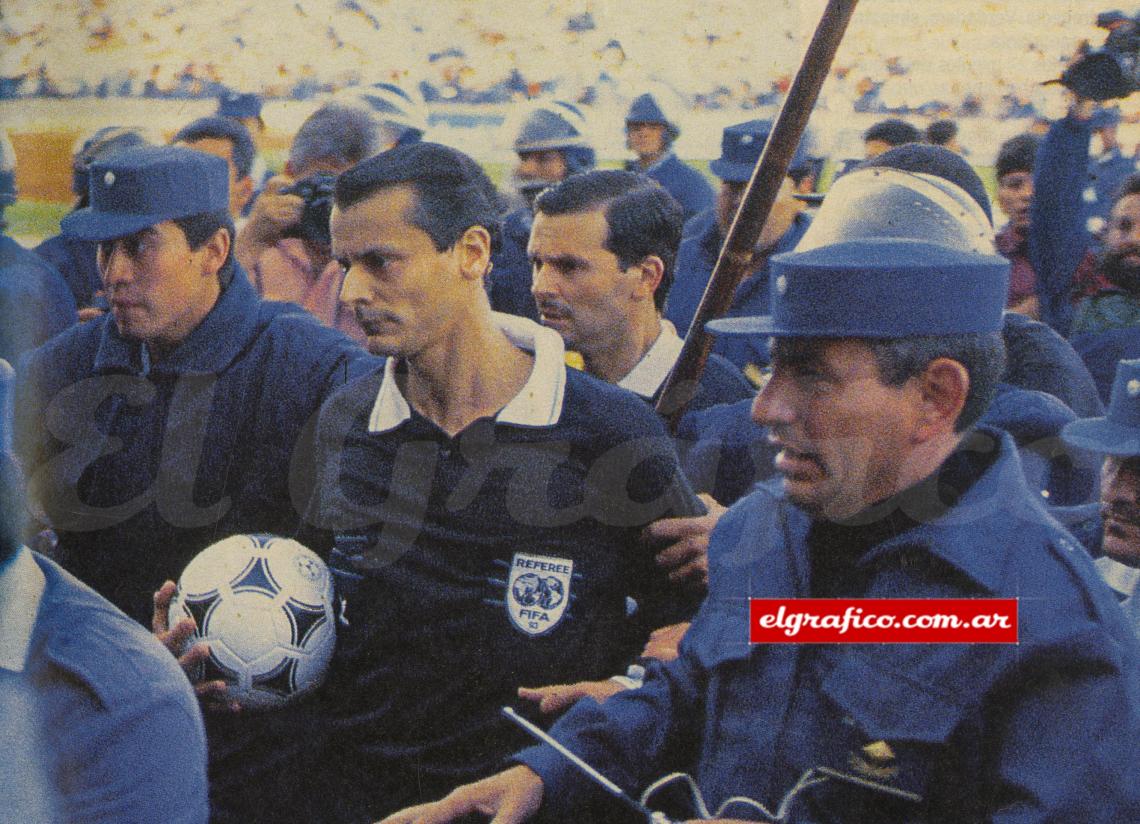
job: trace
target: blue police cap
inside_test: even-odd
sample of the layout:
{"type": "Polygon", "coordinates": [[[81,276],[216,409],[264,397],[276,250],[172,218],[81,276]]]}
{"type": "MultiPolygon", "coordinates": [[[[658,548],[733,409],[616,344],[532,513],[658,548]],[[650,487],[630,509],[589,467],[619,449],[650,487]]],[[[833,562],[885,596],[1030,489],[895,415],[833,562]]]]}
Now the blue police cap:
{"type": "Polygon", "coordinates": [[[1061,434],[1063,441],[1082,449],[1121,457],[1140,456],[1140,360],[1123,360],[1118,363],[1106,417],[1091,418],[1074,421],[1065,426],[1061,434]]]}
{"type": "Polygon", "coordinates": [[[835,182],[820,211],[795,251],[772,256],[770,268],[770,315],[710,321],[708,328],[716,333],[797,337],[849,337],[880,338],[998,332],[1002,327],[1002,316],[1008,293],[1009,262],[994,250],[992,229],[983,211],[968,193],[939,176],[876,168],[856,171],[835,182]]]}
{"type": "Polygon", "coordinates": [[[219,103],[217,113],[220,116],[238,118],[260,117],[263,104],[262,98],[255,93],[228,92],[219,97],[219,103]]]}
{"type": "MultiPolygon", "coordinates": [[[[772,121],[764,119],[757,119],[726,127],[723,131],[721,145],[721,157],[710,162],[709,169],[723,181],[741,183],[748,181],[765,145],[773,125],[772,121]]],[[[793,171],[806,165],[809,159],[801,140],[789,165],[789,171],[793,171]]]]}
{"type": "Polygon", "coordinates": [[[130,234],[163,221],[211,212],[227,212],[229,208],[229,169],[226,160],[180,146],[164,146],[129,149],[92,164],[89,170],[89,206],[72,212],[60,222],[64,235],[83,240],[102,241],[130,234]]]}
{"type": "Polygon", "coordinates": [[[630,107],[626,116],[626,122],[649,123],[656,123],[668,126],[673,125],[651,93],[644,93],[635,98],[630,107]]]}

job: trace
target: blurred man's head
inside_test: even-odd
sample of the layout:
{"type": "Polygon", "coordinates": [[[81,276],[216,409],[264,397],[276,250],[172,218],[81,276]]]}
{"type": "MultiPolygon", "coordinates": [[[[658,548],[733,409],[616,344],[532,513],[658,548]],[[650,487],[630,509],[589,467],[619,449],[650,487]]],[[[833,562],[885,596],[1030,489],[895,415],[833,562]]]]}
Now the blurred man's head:
{"type": "Polygon", "coordinates": [[[957,141],[958,131],[957,125],[953,120],[943,119],[935,121],[928,126],[925,133],[926,141],[934,145],[942,146],[957,153],[961,153],[961,147],[957,141]]]}
{"type": "Polygon", "coordinates": [[[922,135],[917,128],[900,119],[894,118],[889,118],[873,125],[864,132],[863,137],[866,159],[872,158],[891,148],[910,143],[922,141],[922,135]]]}
{"type": "Polygon", "coordinates": [[[101,128],[77,142],[73,148],[72,163],[72,189],[77,198],[73,208],[82,208],[88,205],[88,170],[92,163],[106,159],[117,153],[129,149],[152,144],[139,128],[108,126],[101,128]]]}
{"type": "Polygon", "coordinates": [[[381,122],[371,110],[363,104],[332,101],[321,106],[304,121],[293,138],[285,169],[289,176],[299,179],[308,177],[318,172],[338,174],[389,147],[381,122]]]}
{"type": "Polygon", "coordinates": [[[515,186],[533,207],[533,199],[543,189],[558,183],[570,175],[589,171],[595,165],[595,152],[588,137],[586,122],[578,106],[561,101],[553,101],[536,107],[527,115],[513,140],[513,147],[517,157],[517,163],[513,172],[515,186]]]}
{"type": "Polygon", "coordinates": [[[626,138],[627,147],[636,154],[643,168],[655,162],[668,151],[681,132],[675,117],[665,111],[663,100],[653,94],[645,93],[635,98],[628,111],[625,120],[626,138]]]}
{"type": "MultiPolygon", "coordinates": [[[[721,181],[716,200],[716,220],[722,236],[726,234],[738,209],[748,182],[772,129],[772,121],[757,119],[729,126],[722,131],[721,156],[710,162],[709,168],[721,181]]],[[[795,198],[796,184],[791,172],[804,168],[808,160],[798,148],[789,168],[789,177],[785,179],[757,243],[757,249],[763,249],[772,246],[782,237],[803,207],[803,203],[795,198]]]]}
{"type": "Polygon", "coordinates": [[[230,175],[230,214],[236,218],[240,215],[253,194],[254,182],[251,177],[255,152],[253,141],[247,129],[236,120],[219,116],[199,118],[184,127],[175,135],[171,142],[221,158],[227,162],[230,175]]]}
{"type": "Polygon", "coordinates": [[[262,116],[263,100],[260,95],[253,93],[227,92],[219,97],[216,115],[234,120],[245,127],[256,145],[266,130],[266,125],[262,116]]]}
{"type": "Polygon", "coordinates": [[[997,202],[1015,229],[1026,230],[1030,226],[1030,209],[1034,193],[1034,171],[1036,154],[1040,141],[1035,134],[1021,134],[1006,141],[1000,146],[995,166],[997,181],[997,202]]]}
{"type": "Polygon", "coordinates": [[[1110,213],[1103,239],[1103,247],[1099,261],[1099,271],[1116,285],[1134,295],[1140,296],[1140,172],[1128,177],[1119,189],[1117,198],[1110,213]]]}

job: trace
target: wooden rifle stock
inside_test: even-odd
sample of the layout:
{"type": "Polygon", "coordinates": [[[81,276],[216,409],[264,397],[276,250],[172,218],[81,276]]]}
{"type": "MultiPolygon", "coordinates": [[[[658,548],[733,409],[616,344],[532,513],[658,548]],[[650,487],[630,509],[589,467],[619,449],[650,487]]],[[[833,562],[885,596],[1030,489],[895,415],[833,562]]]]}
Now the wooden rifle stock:
{"type": "Polygon", "coordinates": [[[657,411],[665,416],[671,431],[675,431],[689,401],[693,397],[712,345],[712,339],[704,327],[708,320],[722,316],[729,307],[736,289],[748,273],[753,257],[753,250],[771,210],[853,12],[858,0],[829,0],[744,193],[686,337],[683,348],[656,405],[657,411]]]}

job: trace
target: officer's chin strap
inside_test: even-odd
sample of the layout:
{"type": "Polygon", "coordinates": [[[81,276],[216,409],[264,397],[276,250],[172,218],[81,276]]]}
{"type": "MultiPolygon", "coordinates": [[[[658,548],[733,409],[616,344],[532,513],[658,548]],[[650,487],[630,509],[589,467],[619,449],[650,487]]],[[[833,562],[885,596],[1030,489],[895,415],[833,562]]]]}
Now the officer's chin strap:
{"type": "Polygon", "coordinates": [[[916,803],[923,801],[921,796],[907,791],[821,766],[810,768],[803,773],[795,784],[782,798],[775,812],[770,811],[764,804],[744,796],[732,796],[719,805],[715,812],[711,812],[695,780],[686,773],[675,772],[656,780],[645,789],[640,798],[641,805],[648,807],[651,796],[668,785],[680,782],[686,786],[695,811],[701,819],[720,819],[728,808],[737,805],[747,807],[764,816],[767,821],[776,824],[787,821],[792,806],[800,794],[812,787],[826,783],[830,780],[839,780],[916,803]]]}

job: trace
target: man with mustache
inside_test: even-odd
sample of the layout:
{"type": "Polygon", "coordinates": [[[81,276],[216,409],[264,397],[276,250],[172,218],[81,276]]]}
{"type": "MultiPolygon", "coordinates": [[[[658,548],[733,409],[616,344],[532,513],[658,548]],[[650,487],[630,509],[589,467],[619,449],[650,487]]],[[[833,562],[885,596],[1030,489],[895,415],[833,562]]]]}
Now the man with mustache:
{"type": "MultiPolygon", "coordinates": [[[[542,324],[557,331],[568,348],[581,354],[586,372],[655,403],[684,343],[675,327],[661,316],[673,281],[674,263],[682,232],[681,206],[657,182],[630,171],[597,170],[570,177],[537,196],[535,216],[527,250],[532,269],[532,292],[542,324]]],[[[682,390],[690,410],[751,397],[753,390],[739,370],[724,358],[713,353],[697,386],[682,390]]]]}
{"type": "MultiPolygon", "coordinates": [[[[1009,435],[975,425],[1000,380],[1004,352],[1000,335],[1009,264],[994,252],[988,218],[965,191],[935,177],[870,167],[838,180],[797,251],[772,258],[771,316],[719,320],[710,325],[720,333],[772,336],[772,375],[755,400],[754,418],[770,430],[780,482],[761,486],[725,513],[711,539],[709,593],[673,661],[650,666],[643,686],[597,702],[581,701],[551,729],[553,737],[636,798],[655,778],[678,769],[690,772],[711,813],[692,818],[758,818],[758,806],[786,817],[781,799],[794,797],[787,820],[845,822],[1071,820],[1110,822],[1134,818],[1140,802],[1135,742],[1140,730],[1140,647],[1089,558],[1025,485],[1009,435]],[[988,598],[1019,598],[1018,644],[750,644],[749,599],[988,598]]],[[[562,754],[545,744],[515,754],[516,766],[431,804],[394,814],[384,824],[437,824],[476,811],[511,824],[545,812],[574,821],[576,807],[594,788],[562,754]]]]}
{"type": "Polygon", "coordinates": [[[1096,559],[1097,568],[1118,597],[1136,633],[1140,637],[1140,361],[1132,360],[1118,363],[1107,416],[1073,421],[1062,432],[1063,439],[1073,446],[1105,455],[1101,472],[1101,515],[1103,526],[1098,548],[1104,555],[1096,559]]]}
{"type": "Polygon", "coordinates": [[[1097,383],[1103,398],[1107,399],[1116,362],[1140,356],[1140,173],[1126,179],[1111,210],[1096,271],[1109,285],[1078,303],[1073,324],[1072,344],[1081,355],[1097,383]]]}
{"type": "Polygon", "coordinates": [[[309,521],[336,537],[329,559],[341,599],[337,649],[323,695],[333,737],[322,760],[335,790],[327,792],[328,818],[342,823],[368,821],[488,773],[521,742],[517,732],[500,724],[499,707],[516,700],[518,688],[598,678],[620,671],[642,649],[649,629],[677,620],[695,605],[677,594],[638,537],[641,527],[661,516],[693,516],[703,509],[686,483],[660,419],[634,395],[565,365],[560,335],[528,319],[492,311],[484,286],[499,210],[495,188],[476,162],[454,149],[423,141],[381,153],[344,172],[337,180],[331,224],[333,251],[346,270],[342,297],[355,311],[373,353],[388,357],[384,370],[350,384],[327,401],[318,424],[309,521]]]}
{"type": "Polygon", "coordinates": [[[558,184],[569,176],[586,172],[594,167],[596,158],[585,120],[579,107],[569,102],[554,100],[534,107],[527,115],[513,140],[517,163],[512,174],[512,184],[524,202],[503,217],[498,248],[493,252],[489,286],[492,309],[537,320],[538,316],[531,292],[531,269],[526,250],[534,219],[534,200],[542,190],[558,184]]]}

